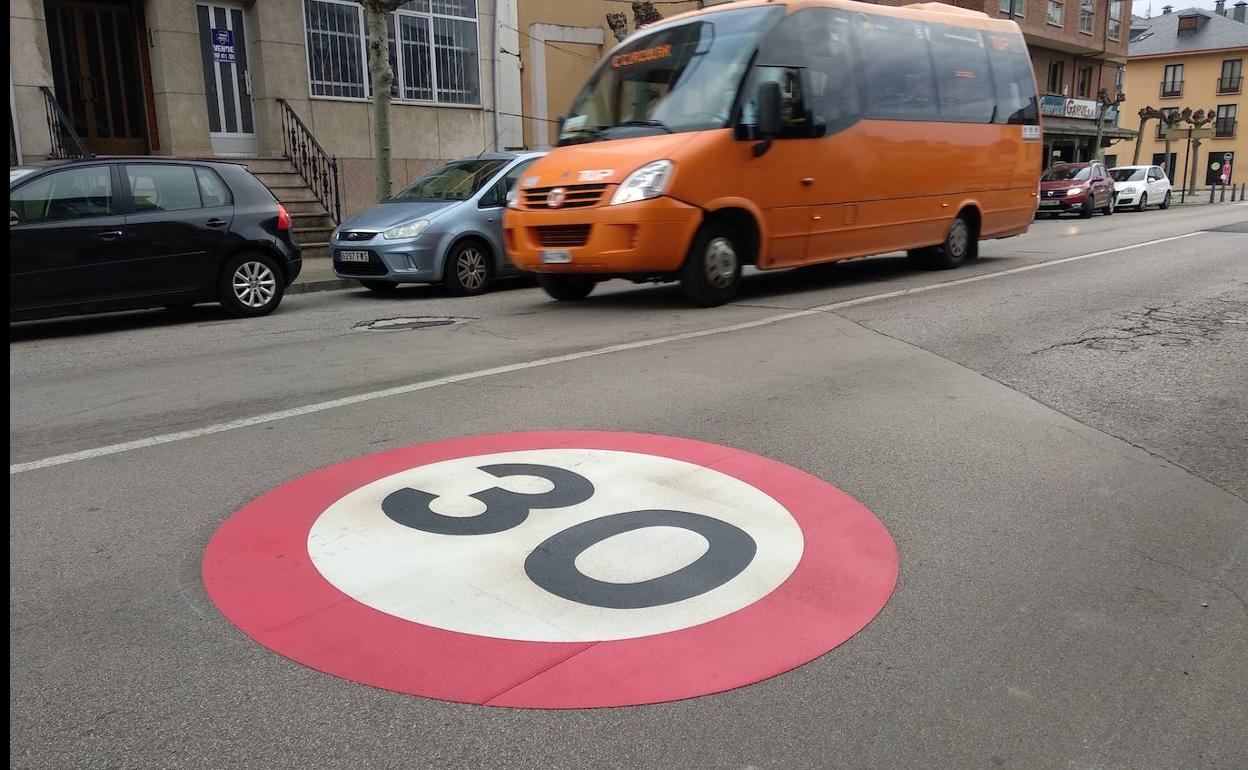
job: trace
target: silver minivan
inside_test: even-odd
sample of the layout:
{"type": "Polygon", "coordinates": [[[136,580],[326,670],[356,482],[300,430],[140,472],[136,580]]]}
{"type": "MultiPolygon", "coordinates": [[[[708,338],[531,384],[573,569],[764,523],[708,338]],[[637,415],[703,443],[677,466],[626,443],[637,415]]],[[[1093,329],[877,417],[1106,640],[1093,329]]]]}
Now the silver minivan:
{"type": "Polygon", "coordinates": [[[344,221],[330,236],[335,275],[360,281],[368,290],[388,293],[404,283],[441,283],[450,294],[465,296],[485,293],[493,279],[513,272],[502,241],[502,219],[508,195],[527,167],[545,153],[492,153],[450,161],[435,168],[379,204],[344,221]]]}

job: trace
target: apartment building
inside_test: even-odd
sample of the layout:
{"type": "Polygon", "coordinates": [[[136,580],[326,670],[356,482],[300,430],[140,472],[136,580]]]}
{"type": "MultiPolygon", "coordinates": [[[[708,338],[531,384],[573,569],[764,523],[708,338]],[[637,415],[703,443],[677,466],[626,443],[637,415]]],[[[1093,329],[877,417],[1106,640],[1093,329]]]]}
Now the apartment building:
{"type": "Polygon", "coordinates": [[[1165,165],[1172,178],[1196,187],[1248,180],[1243,170],[1236,172],[1236,163],[1248,160],[1248,134],[1241,130],[1241,119],[1248,104],[1244,96],[1244,69],[1248,54],[1248,2],[1241,0],[1229,9],[1220,1],[1212,11],[1193,8],[1177,11],[1167,5],[1160,16],[1133,20],[1126,83],[1128,99],[1122,106],[1124,114],[1136,119],[1141,108],[1152,107],[1162,112],[1202,111],[1214,117],[1197,131],[1195,139],[1186,135],[1193,125],[1181,122],[1171,139],[1169,156],[1166,152],[1167,128],[1160,120],[1146,125],[1138,139],[1138,153],[1135,142],[1123,143],[1115,160],[1125,164],[1138,157],[1139,162],[1165,165]]]}

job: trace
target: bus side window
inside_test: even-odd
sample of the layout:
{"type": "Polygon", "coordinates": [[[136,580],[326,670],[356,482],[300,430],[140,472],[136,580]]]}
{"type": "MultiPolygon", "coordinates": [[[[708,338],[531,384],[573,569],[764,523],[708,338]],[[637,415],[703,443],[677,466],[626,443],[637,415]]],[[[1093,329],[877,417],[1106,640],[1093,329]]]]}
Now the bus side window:
{"type": "Polygon", "coordinates": [[[745,92],[742,116],[742,124],[755,125],[757,118],[756,98],[759,84],[772,80],[780,85],[785,136],[818,136],[843,129],[858,119],[860,112],[858,85],[846,13],[831,9],[811,9],[788,15],[775,29],[762,47],[745,92]]]}
{"type": "Polygon", "coordinates": [[[927,30],[931,53],[935,65],[940,111],[943,120],[959,122],[988,123],[992,121],[996,102],[987,54],[981,34],[976,30],[929,23],[927,30]]]}
{"type": "Polygon", "coordinates": [[[995,123],[1038,125],[1038,110],[1035,81],[1024,41],[1020,35],[1007,35],[989,32],[985,36],[989,45],[990,61],[996,98],[995,123]]]}
{"type": "Polygon", "coordinates": [[[907,19],[860,13],[856,15],[853,26],[858,50],[870,53],[863,58],[864,83],[868,84],[866,118],[888,120],[941,120],[936,99],[935,78],[925,30],[921,24],[907,19]]]}

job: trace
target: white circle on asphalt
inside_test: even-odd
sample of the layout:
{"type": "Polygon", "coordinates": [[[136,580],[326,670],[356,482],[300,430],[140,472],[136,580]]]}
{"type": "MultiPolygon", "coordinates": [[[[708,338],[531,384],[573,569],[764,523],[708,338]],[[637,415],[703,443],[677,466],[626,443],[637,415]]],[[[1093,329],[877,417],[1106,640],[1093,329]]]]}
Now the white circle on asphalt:
{"type": "MultiPolygon", "coordinates": [[[[405,620],[452,631],[503,639],[551,642],[582,642],[626,639],[670,632],[709,622],[741,609],[771,593],[789,577],[803,555],[803,535],[796,521],[780,503],[751,485],[713,469],[657,455],[598,449],[541,449],[464,457],[417,467],[372,482],[335,501],[315,520],[306,543],[314,566],[336,588],[364,605],[405,620]],[[566,599],[535,584],[526,573],[525,561],[539,544],[570,527],[606,516],[648,509],[680,511],[718,519],[740,529],[752,538],[757,549],[746,567],[725,583],[698,595],[658,606],[623,609],[596,606],[566,599]],[[486,506],[470,496],[495,487],[529,495],[550,491],[553,483],[540,477],[496,476],[479,469],[491,464],[528,464],[550,466],[578,474],[593,484],[594,494],[580,504],[554,509],[533,509],[522,523],[498,533],[472,535],[435,534],[399,524],[383,512],[382,501],[393,492],[407,488],[439,496],[428,507],[438,515],[468,517],[480,515],[486,506]]],[[[697,561],[710,546],[705,536],[680,527],[655,525],[614,535],[585,548],[575,559],[576,569],[586,576],[605,583],[628,584],[659,578],[697,561]]]]}

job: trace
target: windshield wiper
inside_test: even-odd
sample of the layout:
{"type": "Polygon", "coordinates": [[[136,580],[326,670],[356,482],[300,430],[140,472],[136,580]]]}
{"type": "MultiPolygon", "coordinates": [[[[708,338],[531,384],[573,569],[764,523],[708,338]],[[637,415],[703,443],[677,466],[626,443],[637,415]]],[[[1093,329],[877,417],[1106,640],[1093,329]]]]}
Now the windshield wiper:
{"type": "Polygon", "coordinates": [[[660,120],[652,119],[641,119],[637,120],[632,120],[624,121],[616,124],[611,128],[622,127],[650,127],[662,129],[665,133],[673,133],[672,129],[660,120]]]}

